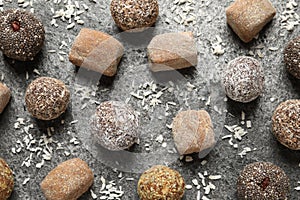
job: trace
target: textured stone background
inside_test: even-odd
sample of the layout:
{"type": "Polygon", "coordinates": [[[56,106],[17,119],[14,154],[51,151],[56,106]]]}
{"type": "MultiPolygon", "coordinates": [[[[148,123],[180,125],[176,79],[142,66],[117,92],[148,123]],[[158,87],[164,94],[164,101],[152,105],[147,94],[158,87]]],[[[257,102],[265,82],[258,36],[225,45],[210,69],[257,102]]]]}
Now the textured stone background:
{"type": "MultiPolygon", "coordinates": [[[[252,127],[236,149],[229,145],[227,140],[219,141],[215,149],[205,159],[209,162],[202,167],[195,155],[192,163],[177,160],[169,165],[181,172],[187,183],[192,185],[191,180],[197,178],[197,173],[207,171],[211,174],[221,174],[223,179],[212,182],[217,188],[206,197],[213,199],[236,199],[236,180],[239,173],[245,165],[257,161],[270,161],[282,167],[290,178],[292,188],[298,186],[297,181],[300,181],[300,152],[289,150],[278,143],[273,136],[270,129],[272,112],[280,102],[292,98],[299,98],[300,91],[299,82],[287,74],[284,67],[282,54],[283,48],[289,40],[299,35],[299,25],[292,33],[281,29],[279,15],[261,32],[259,39],[244,45],[226,24],[225,9],[232,1],[197,1],[195,6],[196,24],[187,26],[179,25],[172,20],[175,16],[169,11],[173,4],[172,0],[160,1],[161,13],[155,29],[163,28],[170,31],[193,31],[197,36],[199,56],[199,63],[195,71],[183,72],[187,80],[200,87],[203,74],[218,80],[218,74],[228,61],[240,55],[248,55],[250,50],[255,52],[258,45],[265,47],[260,49],[264,57],[260,58],[255,54],[256,58],[260,60],[264,66],[266,78],[266,88],[264,94],[254,102],[244,105],[233,102],[229,100],[226,105],[229,112],[226,116],[225,124],[230,125],[240,124],[241,111],[245,111],[247,119],[252,121],[252,127]],[[220,35],[225,45],[225,54],[218,57],[212,54],[211,44],[216,41],[215,35],[220,35]],[[243,158],[236,154],[242,151],[243,147],[257,148],[257,150],[249,153],[243,158]],[[279,47],[278,51],[270,51],[268,47],[279,47]],[[172,21],[168,24],[166,20],[166,16],[172,21]],[[285,36],[280,36],[281,32],[285,36]]],[[[57,53],[48,53],[48,50],[56,49],[58,53],[62,41],[66,41],[68,46],[61,49],[67,54],[73,40],[83,26],[77,25],[71,30],[66,30],[67,23],[58,20],[58,28],[51,26],[50,22],[53,15],[49,10],[54,6],[53,1],[32,1],[35,12],[42,20],[46,28],[46,42],[42,51],[34,62],[24,63],[14,62],[1,55],[0,60],[0,72],[5,75],[3,82],[12,89],[12,100],[0,117],[0,156],[5,158],[15,173],[16,184],[11,199],[43,199],[39,184],[46,174],[59,163],[72,157],[79,157],[85,160],[95,172],[95,180],[92,190],[100,197],[99,192],[101,185],[100,177],[104,176],[107,181],[114,180],[118,186],[122,186],[125,193],[122,199],[138,199],[136,192],[136,187],[139,174],[124,173],[123,177],[127,178],[132,177],[133,181],[118,178],[118,174],[111,168],[101,163],[98,156],[87,150],[85,141],[81,141],[76,125],[69,123],[74,120],[81,120],[78,114],[73,112],[76,104],[72,103],[66,113],[58,120],[48,123],[37,121],[31,118],[24,108],[24,93],[27,85],[34,79],[40,76],[50,76],[64,80],[69,87],[73,89],[77,69],[67,61],[67,56],[63,55],[66,61],[61,62],[57,53]],[[36,163],[40,162],[41,158],[34,156],[31,167],[21,166],[23,160],[31,154],[23,148],[20,153],[13,154],[11,149],[16,146],[18,140],[22,140],[25,134],[21,129],[15,130],[14,125],[18,117],[25,118],[26,125],[33,124],[34,128],[29,131],[38,140],[48,127],[54,127],[53,139],[63,144],[64,150],[53,150],[51,161],[46,161],[41,170],[35,167],[36,163]],[[76,145],[69,143],[73,137],[78,138],[80,144],[76,145]],[[23,186],[22,182],[29,176],[29,182],[23,186]],[[64,151],[72,153],[69,157],[64,156],[64,151]],[[39,71],[40,75],[34,73],[34,68],[39,71]],[[65,125],[60,123],[61,118],[65,120],[65,125]],[[26,70],[30,76],[26,81],[26,70]]],[[[127,50],[115,79],[102,80],[96,95],[99,101],[106,100],[113,96],[125,100],[122,96],[127,91],[126,85],[121,86],[127,79],[130,85],[135,69],[147,60],[143,49],[127,50]],[[104,92],[105,87],[110,90],[104,92]]],[[[81,15],[86,27],[102,31],[114,35],[120,33],[109,14],[109,1],[99,1],[95,3],[85,0],[79,2],[84,2],[90,7],[89,11],[81,15]]],[[[168,143],[172,143],[169,130],[163,127],[150,127],[148,131],[156,135],[157,130],[163,130],[168,143]]],[[[279,14],[283,12],[286,1],[272,0],[279,14]]],[[[185,199],[196,199],[197,192],[195,187],[191,190],[186,191],[185,199]]],[[[189,100],[191,107],[196,109],[199,102],[196,95],[189,100]]],[[[10,3],[4,1],[4,9],[18,7],[16,1],[10,3]]],[[[290,199],[299,199],[300,193],[292,189],[290,199]]],[[[179,107],[172,109],[171,115],[167,121],[169,123],[179,107]]],[[[92,199],[89,191],[80,199],[92,199]]],[[[220,136],[230,134],[224,128],[220,136]]],[[[143,144],[141,144],[137,151],[143,151],[143,144]]],[[[57,144],[50,144],[55,148],[57,144]]],[[[136,105],[133,99],[131,104],[136,105]]],[[[224,124],[221,119],[219,124],[224,124]]],[[[55,5],[56,10],[60,7],[55,5]]],[[[162,148],[156,146],[152,148],[162,148]]]]}

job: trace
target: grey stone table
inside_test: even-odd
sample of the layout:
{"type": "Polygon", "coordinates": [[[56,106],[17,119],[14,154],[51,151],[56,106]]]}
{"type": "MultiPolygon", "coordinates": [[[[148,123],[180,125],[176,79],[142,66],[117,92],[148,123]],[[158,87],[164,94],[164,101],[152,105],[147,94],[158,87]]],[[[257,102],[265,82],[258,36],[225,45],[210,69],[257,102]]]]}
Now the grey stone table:
{"type": "MultiPolygon", "coordinates": [[[[139,145],[135,146],[130,152],[161,152],[152,160],[148,160],[150,164],[168,160],[167,164],[182,173],[187,185],[193,185],[191,190],[187,190],[184,199],[196,199],[199,190],[202,198],[204,189],[198,176],[198,172],[221,176],[220,180],[210,180],[206,177],[206,182],[211,182],[217,187],[205,197],[212,199],[236,199],[236,181],[239,173],[245,165],[257,161],[269,161],[283,168],[291,180],[291,199],[300,199],[300,192],[293,189],[300,185],[300,152],[289,150],[278,143],[271,133],[271,120],[272,112],[280,102],[292,98],[299,98],[300,90],[300,83],[287,73],[284,66],[282,52],[287,41],[299,35],[300,26],[295,26],[293,31],[286,31],[280,18],[286,8],[286,2],[276,0],[272,1],[277,10],[276,18],[263,29],[258,39],[248,44],[243,44],[226,24],[225,9],[232,1],[196,1],[187,5],[189,1],[184,1],[179,5],[170,0],[160,1],[160,16],[156,26],[146,33],[132,35],[122,34],[110,16],[108,1],[79,1],[80,10],[84,10],[84,3],[89,9],[80,15],[85,25],[76,24],[73,28],[67,29],[68,23],[57,18],[55,23],[51,21],[55,11],[62,9],[66,10],[64,2],[49,0],[34,0],[20,5],[33,10],[42,20],[46,29],[46,41],[42,51],[33,62],[21,63],[13,61],[0,55],[0,72],[3,77],[3,82],[12,89],[12,99],[4,112],[0,115],[0,156],[6,159],[14,172],[16,184],[11,199],[43,199],[39,184],[49,171],[59,163],[73,157],[79,157],[86,161],[95,173],[95,182],[91,189],[99,199],[104,194],[100,194],[103,179],[114,182],[118,188],[122,186],[123,195],[121,199],[138,199],[136,188],[140,169],[130,169],[120,175],[122,169],[114,169],[103,162],[104,157],[109,155],[99,155],[85,137],[89,128],[80,124],[88,122],[86,109],[95,108],[95,100],[99,102],[110,99],[127,100],[141,113],[141,125],[145,131],[139,145]],[[163,102],[173,101],[178,104],[169,108],[169,115],[161,118],[154,112],[142,109],[141,102],[129,94],[138,90],[138,84],[132,84],[133,80],[140,84],[151,81],[154,76],[145,66],[147,62],[145,48],[151,36],[160,32],[192,31],[197,39],[199,62],[197,68],[181,71],[177,74],[185,84],[189,82],[197,88],[190,87],[187,96],[182,95],[185,90],[179,85],[180,91],[169,92],[165,91],[161,98],[163,102]],[[185,109],[190,108],[194,109],[205,108],[213,110],[218,108],[222,108],[222,115],[213,117],[217,127],[221,127],[216,131],[221,137],[232,133],[222,128],[224,124],[231,126],[238,125],[248,132],[241,141],[235,141],[237,149],[230,145],[227,140],[219,140],[216,146],[204,160],[192,155],[193,161],[180,160],[177,154],[172,153],[173,146],[171,132],[167,127],[180,108],[185,109]],[[99,30],[114,35],[126,43],[126,50],[115,78],[110,79],[103,76],[96,87],[90,87],[91,91],[75,85],[80,70],[67,61],[67,56],[73,40],[82,27],[99,30]],[[212,93],[218,98],[225,98],[219,86],[211,83],[218,83],[222,70],[228,61],[240,55],[251,55],[261,61],[265,69],[266,87],[263,95],[255,101],[248,104],[241,104],[231,101],[215,103],[213,97],[210,105],[206,105],[209,97],[212,93]],[[60,119],[49,122],[38,121],[30,117],[24,106],[24,95],[26,87],[31,81],[40,76],[51,76],[65,81],[72,91],[72,101],[67,111],[60,119]],[[212,48],[217,41],[217,34],[221,39],[221,47],[225,50],[224,54],[217,56],[212,53],[212,48]],[[241,111],[252,124],[251,129],[241,123],[241,111]],[[246,146],[252,150],[242,157],[238,155],[246,146]],[[80,98],[79,93],[90,93],[90,100],[80,98]],[[156,139],[159,134],[163,135],[165,145],[160,144],[156,139]],[[201,186],[198,191],[191,180],[197,179],[201,186]],[[191,21],[186,25],[178,23],[182,20],[180,16],[191,21]],[[185,17],[183,9],[195,8],[185,17]],[[27,149],[25,143],[32,143],[27,149]]],[[[19,7],[17,2],[3,1],[2,9],[19,7]]],[[[170,80],[175,76],[161,73],[158,78],[170,80]]],[[[79,199],[93,199],[90,191],[79,199]]],[[[165,104],[157,105],[156,110],[165,110],[165,104]]],[[[296,13],[300,14],[300,8],[295,8],[296,13]]],[[[77,5],[71,0],[70,4],[77,5]]]]}

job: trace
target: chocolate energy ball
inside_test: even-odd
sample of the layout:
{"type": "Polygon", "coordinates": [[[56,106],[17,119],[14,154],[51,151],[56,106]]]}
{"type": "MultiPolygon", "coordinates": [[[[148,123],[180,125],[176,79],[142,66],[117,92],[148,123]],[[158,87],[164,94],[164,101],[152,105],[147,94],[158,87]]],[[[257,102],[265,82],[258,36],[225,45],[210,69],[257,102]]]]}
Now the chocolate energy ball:
{"type": "Polygon", "coordinates": [[[70,93],[69,91],[63,82],[54,78],[46,77],[40,77],[33,81],[28,87],[26,91],[25,99],[27,110],[31,113],[33,117],[43,120],[51,120],[59,117],[63,113],[64,113],[67,108],[69,101],[70,97],[70,93]]]}
{"type": "Polygon", "coordinates": [[[185,184],[184,180],[180,174],[180,173],[174,170],[164,166],[157,165],[145,171],[141,176],[138,182],[138,194],[141,200],[179,200],[183,198],[185,188],[185,184]]]}
{"type": "Polygon", "coordinates": [[[156,21],[157,18],[159,14],[159,6],[157,0],[138,0],[140,1],[134,0],[112,0],[110,7],[111,14],[114,20],[118,27],[119,27],[124,31],[132,29],[141,29],[152,26],[156,21]]]}
{"type": "Polygon", "coordinates": [[[284,59],[286,66],[286,67],[290,74],[291,74],[298,79],[300,79],[300,40],[300,36],[298,36],[298,37],[290,41],[286,47],[284,51],[284,59]]]}
{"type": "Polygon", "coordinates": [[[289,179],[283,170],[277,166],[271,163],[267,162],[257,162],[248,165],[245,167],[238,178],[237,185],[237,195],[239,200],[283,200],[288,199],[289,191],[290,188],[289,179]]]}
{"type": "Polygon", "coordinates": [[[264,74],[263,69],[259,62],[255,59],[250,57],[242,56],[229,62],[229,63],[223,74],[223,86],[228,97],[238,102],[247,103],[254,100],[263,92],[264,84],[264,74]]]}
{"type": "Polygon", "coordinates": [[[44,27],[41,21],[35,16],[33,14],[26,11],[15,9],[10,9],[0,13],[0,48],[3,53],[8,57],[16,60],[23,61],[28,61],[33,60],[36,55],[41,49],[43,45],[45,37],[45,32],[44,27]]]}
{"type": "Polygon", "coordinates": [[[1,157],[0,159],[0,198],[1,200],[5,200],[9,198],[13,190],[14,186],[14,182],[13,173],[12,171],[7,164],[1,157]]]}
{"type": "Polygon", "coordinates": [[[137,141],[139,136],[138,127],[138,119],[137,114],[132,107],[122,102],[116,101],[107,101],[102,103],[98,106],[95,114],[92,120],[92,131],[96,138],[98,143],[104,147],[108,149],[113,151],[117,151],[126,149],[130,147],[137,141]]]}
{"type": "Polygon", "coordinates": [[[272,127],[274,136],[275,136],[280,143],[289,148],[293,150],[300,150],[300,126],[299,122],[300,116],[300,100],[287,100],[279,105],[274,112],[272,118],[272,127]]]}

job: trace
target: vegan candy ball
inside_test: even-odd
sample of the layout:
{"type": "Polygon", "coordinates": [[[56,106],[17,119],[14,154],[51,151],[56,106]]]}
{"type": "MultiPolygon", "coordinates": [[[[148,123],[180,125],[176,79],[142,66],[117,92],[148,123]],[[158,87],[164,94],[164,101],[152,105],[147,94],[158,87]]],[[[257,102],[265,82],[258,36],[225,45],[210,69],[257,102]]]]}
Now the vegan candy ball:
{"type": "Polygon", "coordinates": [[[62,113],[64,113],[67,108],[69,101],[70,97],[70,93],[68,89],[63,82],[57,79],[48,77],[40,77],[33,81],[27,88],[25,98],[26,105],[27,109],[32,115],[34,117],[41,120],[50,120],[58,118],[62,113]]]}
{"type": "Polygon", "coordinates": [[[92,120],[92,129],[93,133],[96,138],[98,143],[104,147],[110,150],[114,151],[123,150],[128,148],[132,146],[137,140],[139,136],[138,129],[138,119],[137,114],[132,107],[122,102],[116,101],[107,101],[101,103],[97,108],[95,115],[92,120]]]}
{"type": "Polygon", "coordinates": [[[242,56],[230,61],[227,67],[224,72],[223,79],[223,86],[226,93],[228,97],[235,101],[246,103],[250,102],[254,100],[263,92],[264,86],[264,76],[263,69],[259,62],[254,58],[242,56]]]}
{"type": "Polygon", "coordinates": [[[36,16],[29,12],[22,10],[14,9],[10,9],[4,11],[0,13],[0,48],[3,53],[8,57],[16,60],[23,61],[28,61],[33,60],[36,55],[41,49],[43,45],[45,38],[45,32],[44,27],[42,23],[36,16]]]}

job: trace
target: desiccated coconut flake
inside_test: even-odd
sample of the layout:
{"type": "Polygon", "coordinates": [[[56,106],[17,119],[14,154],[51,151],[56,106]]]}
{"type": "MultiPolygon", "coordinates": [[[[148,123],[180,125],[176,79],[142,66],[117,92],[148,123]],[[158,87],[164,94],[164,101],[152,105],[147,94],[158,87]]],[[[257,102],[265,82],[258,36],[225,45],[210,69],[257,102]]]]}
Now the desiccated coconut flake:
{"type": "Polygon", "coordinates": [[[94,193],[92,189],[90,189],[90,192],[93,199],[97,199],[97,195],[94,193]]]}
{"type": "Polygon", "coordinates": [[[220,175],[209,175],[208,179],[209,178],[211,180],[218,180],[222,178],[222,176],[220,175]]]}
{"type": "Polygon", "coordinates": [[[191,190],[192,189],[192,185],[187,185],[184,187],[188,190],[191,190]]]}
{"type": "Polygon", "coordinates": [[[300,186],[296,187],[295,186],[294,190],[299,191],[300,191],[300,186]]]}
{"type": "Polygon", "coordinates": [[[194,159],[190,156],[186,156],[185,158],[185,162],[192,162],[193,160],[194,159]]]}
{"type": "Polygon", "coordinates": [[[195,186],[198,186],[199,184],[197,179],[193,179],[192,182],[195,186]]]}
{"type": "Polygon", "coordinates": [[[23,185],[25,185],[29,182],[30,178],[29,177],[25,179],[24,180],[22,184],[23,185]]]}

